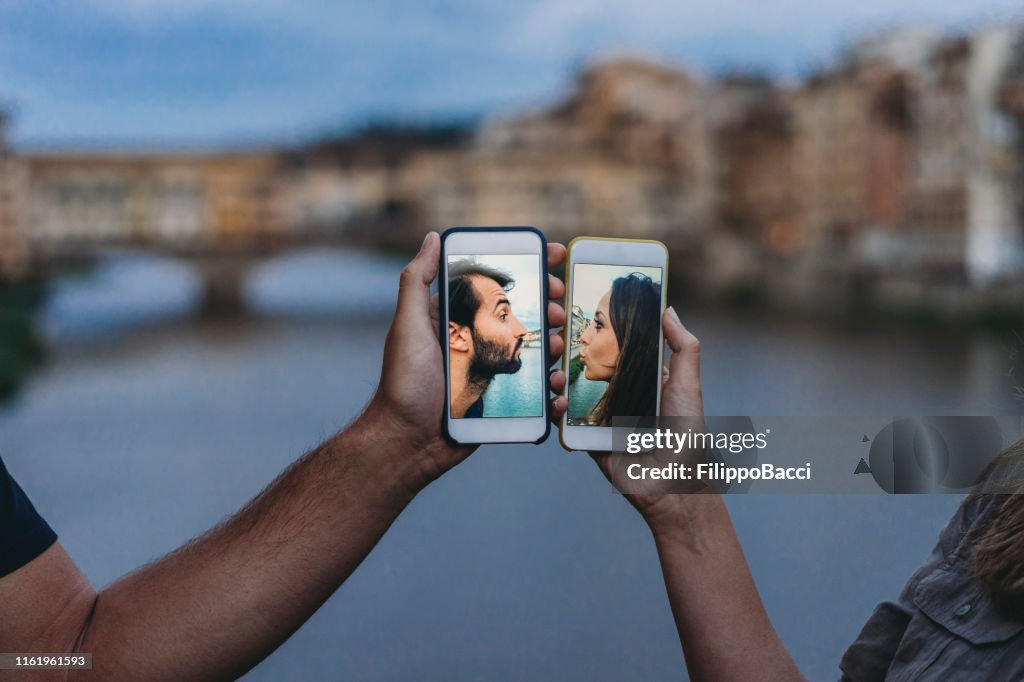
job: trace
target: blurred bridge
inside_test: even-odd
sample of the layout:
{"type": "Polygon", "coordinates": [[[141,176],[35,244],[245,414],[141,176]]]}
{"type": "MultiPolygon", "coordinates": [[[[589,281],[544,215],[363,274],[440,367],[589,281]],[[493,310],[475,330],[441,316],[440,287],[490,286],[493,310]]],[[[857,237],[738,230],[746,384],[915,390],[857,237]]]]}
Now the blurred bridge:
{"type": "Polygon", "coordinates": [[[541,342],[542,336],[542,330],[533,330],[535,331],[530,331],[522,338],[524,339],[523,343],[524,347],[528,347],[534,344],[541,342]]]}
{"type": "Polygon", "coordinates": [[[365,242],[336,234],[295,234],[245,239],[180,241],[160,240],[120,240],[79,242],[69,241],[54,247],[34,250],[28,258],[28,271],[34,274],[49,276],[92,267],[104,256],[117,251],[127,251],[150,254],[183,262],[192,267],[203,282],[202,314],[212,316],[236,315],[244,312],[245,303],[243,294],[246,280],[251,270],[263,262],[292,250],[317,247],[348,248],[366,246],[365,242]]]}
{"type": "Polygon", "coordinates": [[[27,273],[49,274],[87,266],[112,250],[142,251],[192,264],[205,282],[204,311],[222,315],[243,310],[242,290],[248,270],[258,263],[292,249],[317,246],[399,246],[403,235],[401,206],[386,202],[390,185],[372,182],[365,196],[359,179],[309,168],[281,150],[206,151],[84,150],[22,152],[0,164],[0,276],[17,276],[27,273]]]}

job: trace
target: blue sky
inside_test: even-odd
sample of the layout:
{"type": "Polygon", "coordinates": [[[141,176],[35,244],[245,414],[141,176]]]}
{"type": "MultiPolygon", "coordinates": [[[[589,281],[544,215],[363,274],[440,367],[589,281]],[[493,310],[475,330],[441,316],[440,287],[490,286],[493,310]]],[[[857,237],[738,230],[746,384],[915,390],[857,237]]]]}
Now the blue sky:
{"type": "Polygon", "coordinates": [[[935,0],[827,2],[820,0],[720,0],[710,3],[651,0],[522,0],[516,3],[449,0],[434,2],[361,1],[346,3],[222,0],[84,0],[65,2],[0,0],[0,99],[13,111],[12,139],[18,145],[85,143],[117,144],[202,144],[289,143],[375,119],[437,121],[526,108],[554,100],[565,91],[580,63],[600,53],[638,53],[689,66],[700,74],[754,68],[790,78],[832,59],[844,43],[867,32],[908,23],[957,28],[1024,17],[1018,0],[935,0]]]}

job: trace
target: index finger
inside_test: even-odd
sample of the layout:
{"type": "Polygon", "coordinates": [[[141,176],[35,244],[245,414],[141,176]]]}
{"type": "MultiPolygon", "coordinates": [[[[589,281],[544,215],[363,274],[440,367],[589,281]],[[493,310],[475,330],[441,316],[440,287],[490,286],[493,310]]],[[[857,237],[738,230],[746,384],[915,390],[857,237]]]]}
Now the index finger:
{"type": "Polygon", "coordinates": [[[551,242],[547,244],[547,264],[549,269],[555,268],[563,264],[566,258],[566,248],[563,244],[556,242],[551,242]]]}

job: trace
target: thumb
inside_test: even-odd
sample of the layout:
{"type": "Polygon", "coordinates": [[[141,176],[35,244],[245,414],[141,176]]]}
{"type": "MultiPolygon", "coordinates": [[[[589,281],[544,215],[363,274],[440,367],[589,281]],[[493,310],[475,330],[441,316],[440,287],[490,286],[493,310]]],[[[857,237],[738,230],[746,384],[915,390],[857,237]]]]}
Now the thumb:
{"type": "MultiPolygon", "coordinates": [[[[681,408],[685,405],[685,409],[703,411],[700,377],[700,342],[681,322],[673,307],[669,307],[665,312],[663,318],[663,326],[667,343],[673,352],[670,362],[669,379],[665,386],[665,392],[671,395],[681,408]]],[[[694,414],[683,414],[678,416],[698,416],[694,414]]]]}
{"type": "Polygon", "coordinates": [[[430,285],[438,273],[439,265],[439,238],[437,232],[430,232],[426,235],[420,250],[410,263],[401,272],[397,309],[397,316],[401,317],[413,313],[418,310],[424,311],[428,310],[430,299],[430,285]]]}

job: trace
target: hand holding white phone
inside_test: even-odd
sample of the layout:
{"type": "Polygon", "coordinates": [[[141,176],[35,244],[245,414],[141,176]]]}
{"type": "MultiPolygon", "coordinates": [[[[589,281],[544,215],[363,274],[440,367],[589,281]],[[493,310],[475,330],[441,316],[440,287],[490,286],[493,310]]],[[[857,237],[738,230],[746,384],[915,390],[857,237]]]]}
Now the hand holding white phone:
{"type": "Polygon", "coordinates": [[[571,450],[610,451],[613,447],[612,420],[616,417],[653,417],[659,414],[662,384],[664,339],[661,319],[666,303],[667,248],[659,242],[644,240],[608,239],[581,237],[569,243],[566,309],[569,319],[565,330],[566,342],[562,365],[567,377],[564,393],[569,406],[560,423],[560,438],[564,447],[571,450]]]}

